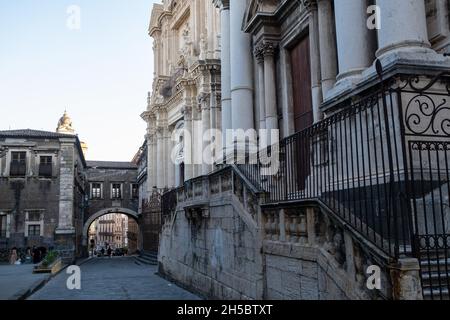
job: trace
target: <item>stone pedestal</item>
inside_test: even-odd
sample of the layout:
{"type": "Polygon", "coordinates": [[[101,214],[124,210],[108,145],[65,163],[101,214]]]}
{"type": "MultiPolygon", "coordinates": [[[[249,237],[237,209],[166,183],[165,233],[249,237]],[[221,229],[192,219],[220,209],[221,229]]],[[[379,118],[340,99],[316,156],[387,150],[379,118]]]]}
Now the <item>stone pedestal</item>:
{"type": "Polygon", "coordinates": [[[391,270],[391,276],[393,295],[394,300],[423,300],[422,290],[420,276],[420,265],[418,260],[414,258],[405,258],[399,260],[397,264],[391,270]]]}
{"type": "Polygon", "coordinates": [[[54,248],[58,253],[64,263],[71,263],[75,260],[76,248],[76,235],[74,229],[61,229],[57,228],[55,232],[54,241],[54,248]]]}

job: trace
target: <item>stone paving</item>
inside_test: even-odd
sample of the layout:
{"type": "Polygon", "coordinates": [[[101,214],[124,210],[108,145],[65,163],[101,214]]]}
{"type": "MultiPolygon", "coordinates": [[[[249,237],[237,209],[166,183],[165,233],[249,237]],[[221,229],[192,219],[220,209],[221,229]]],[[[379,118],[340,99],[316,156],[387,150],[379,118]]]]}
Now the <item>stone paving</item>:
{"type": "Polygon", "coordinates": [[[20,265],[8,265],[2,264],[0,267],[0,300],[5,300],[12,299],[19,296],[27,290],[32,287],[39,282],[44,280],[50,275],[46,274],[33,274],[32,271],[34,267],[34,264],[20,265]]]}
{"type": "Polygon", "coordinates": [[[114,257],[112,258],[94,258],[81,265],[81,290],[71,290],[67,289],[66,282],[69,276],[65,270],[52,279],[42,288],[31,296],[29,300],[199,300],[199,297],[169,282],[155,274],[157,271],[157,266],[152,266],[138,265],[134,263],[134,257],[114,257]]]}

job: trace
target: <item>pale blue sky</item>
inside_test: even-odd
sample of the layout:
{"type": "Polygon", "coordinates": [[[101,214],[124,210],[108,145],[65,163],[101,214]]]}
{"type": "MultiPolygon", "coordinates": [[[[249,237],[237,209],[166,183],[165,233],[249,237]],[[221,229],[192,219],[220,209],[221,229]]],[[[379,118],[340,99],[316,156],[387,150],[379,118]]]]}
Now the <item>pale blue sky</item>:
{"type": "Polygon", "coordinates": [[[0,0],[0,130],[28,128],[51,131],[55,130],[58,119],[66,108],[80,139],[87,142],[89,149],[87,158],[91,160],[109,160],[130,161],[144,139],[146,125],[139,115],[145,110],[147,93],[151,88],[153,70],[152,41],[147,32],[152,7],[154,0],[0,0]],[[71,5],[77,5],[81,10],[81,30],[70,30],[66,25],[68,17],[67,8],[71,5]]]}

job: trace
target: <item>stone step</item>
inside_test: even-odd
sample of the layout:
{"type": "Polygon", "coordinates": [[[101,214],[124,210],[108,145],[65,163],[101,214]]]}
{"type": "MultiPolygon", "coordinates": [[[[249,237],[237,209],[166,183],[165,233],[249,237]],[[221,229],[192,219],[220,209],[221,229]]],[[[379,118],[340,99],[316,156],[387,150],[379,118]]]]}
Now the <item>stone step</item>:
{"type": "Polygon", "coordinates": [[[437,288],[432,288],[434,289],[429,288],[425,288],[423,291],[423,295],[425,300],[450,300],[449,290],[448,288],[444,288],[441,290],[437,288]],[[441,297],[442,294],[442,299],[441,297]]]}
{"type": "Polygon", "coordinates": [[[158,263],[157,258],[156,258],[153,256],[142,255],[135,258],[135,262],[138,264],[149,265],[157,265],[158,263]]]}
{"type": "Polygon", "coordinates": [[[441,273],[435,272],[431,272],[433,273],[423,273],[422,276],[422,286],[424,289],[427,288],[432,288],[436,289],[443,288],[447,288],[449,287],[450,279],[450,273],[442,272],[441,273]]]}
{"type": "Polygon", "coordinates": [[[420,262],[421,262],[421,267],[424,274],[428,272],[438,272],[438,271],[442,272],[447,270],[448,269],[450,272],[450,258],[444,259],[446,258],[440,258],[438,259],[436,258],[428,260],[427,258],[422,258],[420,262]],[[446,266],[447,264],[447,269],[446,270],[446,266]]]}

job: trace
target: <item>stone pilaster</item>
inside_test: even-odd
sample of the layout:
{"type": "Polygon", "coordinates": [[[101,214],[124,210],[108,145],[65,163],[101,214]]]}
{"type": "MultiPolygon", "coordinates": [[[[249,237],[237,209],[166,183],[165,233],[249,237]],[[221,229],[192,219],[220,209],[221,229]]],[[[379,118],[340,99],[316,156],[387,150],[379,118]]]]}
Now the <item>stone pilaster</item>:
{"type": "Polygon", "coordinates": [[[76,242],[75,244],[76,232],[74,222],[74,192],[75,170],[75,150],[76,138],[62,138],[60,141],[60,167],[59,178],[60,182],[59,199],[59,212],[58,225],[55,231],[55,249],[57,250],[64,261],[69,262],[75,258],[76,242]]]}

